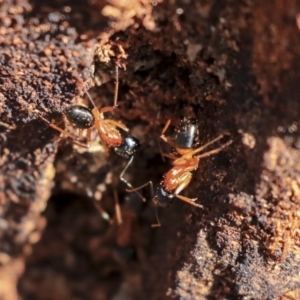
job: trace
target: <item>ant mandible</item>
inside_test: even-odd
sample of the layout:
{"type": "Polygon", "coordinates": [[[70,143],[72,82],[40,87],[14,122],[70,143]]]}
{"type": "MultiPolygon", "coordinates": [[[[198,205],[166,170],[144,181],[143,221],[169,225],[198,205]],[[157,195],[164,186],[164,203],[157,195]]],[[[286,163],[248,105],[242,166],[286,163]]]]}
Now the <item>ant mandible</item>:
{"type": "MultiPolygon", "coordinates": [[[[153,186],[151,181],[135,189],[127,190],[127,191],[132,192],[149,184],[151,185],[152,195],[152,199],[155,205],[161,207],[166,207],[171,205],[176,197],[177,198],[194,206],[198,207],[202,207],[201,205],[195,202],[198,198],[189,198],[179,194],[189,185],[192,178],[192,172],[198,169],[200,159],[206,157],[216,154],[233,142],[231,140],[219,147],[213,150],[199,154],[202,151],[206,148],[224,137],[224,133],[204,145],[197,148],[193,148],[199,140],[199,131],[195,119],[188,118],[184,118],[175,130],[175,135],[174,140],[166,136],[165,133],[172,122],[170,118],[161,132],[160,138],[172,147],[176,152],[162,155],[173,159],[172,167],[168,172],[164,174],[163,179],[160,184],[153,193],[153,186]]],[[[155,226],[160,226],[159,220],[155,226]]]]}
{"type": "MultiPolygon", "coordinates": [[[[130,131],[123,123],[110,119],[105,119],[104,113],[113,111],[117,107],[119,83],[119,67],[116,65],[116,77],[114,97],[114,105],[104,107],[99,110],[88,92],[86,91],[88,97],[93,106],[93,110],[81,105],[74,105],[66,107],[64,114],[69,122],[75,127],[79,129],[79,137],[77,137],[67,131],[52,123],[39,114],[40,118],[47,122],[49,126],[67,136],[71,138],[76,145],[87,148],[90,148],[91,134],[92,128],[96,127],[102,144],[107,147],[113,147],[116,154],[125,158],[129,159],[125,167],[119,177],[130,189],[133,186],[123,177],[132,162],[136,153],[140,148],[140,144],[137,139],[130,135],[123,136],[118,129],[119,128],[126,132],[130,131]],[[84,130],[87,130],[86,141],[88,142],[84,143],[80,142],[84,130]]],[[[138,194],[145,202],[145,199],[138,193],[138,194]]]]}

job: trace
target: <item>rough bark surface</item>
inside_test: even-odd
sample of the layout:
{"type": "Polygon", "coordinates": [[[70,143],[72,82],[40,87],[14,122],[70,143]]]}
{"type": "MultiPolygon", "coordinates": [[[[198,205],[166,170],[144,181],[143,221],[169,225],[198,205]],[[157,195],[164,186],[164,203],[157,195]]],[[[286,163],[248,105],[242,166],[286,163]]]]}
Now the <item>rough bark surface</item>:
{"type": "Polygon", "coordinates": [[[81,0],[73,1],[1,0],[0,5],[0,227],[0,299],[171,299],[300,299],[300,235],[299,231],[300,217],[300,102],[298,98],[300,93],[300,2],[295,0],[241,1],[225,0],[181,1],[119,0],[103,1],[81,0]],[[63,117],[64,108],[72,104],[82,103],[91,107],[84,94],[88,88],[98,107],[112,105],[114,90],[114,68],[117,62],[120,66],[119,105],[112,114],[112,118],[123,121],[144,146],[139,152],[125,176],[136,187],[151,179],[156,185],[171,165],[163,161],[156,140],[167,120],[172,117],[171,132],[183,116],[197,117],[202,145],[222,133],[229,133],[232,144],[218,154],[202,160],[185,194],[192,198],[196,197],[203,208],[197,208],[177,200],[170,208],[158,210],[162,227],[154,229],[155,211],[147,187],[141,191],[147,200],[144,204],[135,193],[128,193],[118,178],[127,161],[102,148],[95,129],[91,148],[86,150],[74,145],[72,141],[50,128],[41,116],[76,135],[76,131],[63,117]],[[123,224],[119,226],[115,220],[115,193],[121,204],[123,224]],[[105,212],[111,217],[105,220],[105,212]]]}

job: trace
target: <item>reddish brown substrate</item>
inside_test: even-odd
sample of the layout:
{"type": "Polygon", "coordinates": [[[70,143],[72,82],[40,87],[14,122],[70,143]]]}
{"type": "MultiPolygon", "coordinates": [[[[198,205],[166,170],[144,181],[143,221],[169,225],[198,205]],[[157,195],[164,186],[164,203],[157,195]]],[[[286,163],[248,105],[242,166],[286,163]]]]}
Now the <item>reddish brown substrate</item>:
{"type": "Polygon", "coordinates": [[[0,155],[0,299],[17,299],[18,292],[24,299],[152,299],[275,299],[281,297],[299,298],[300,273],[299,238],[300,176],[299,102],[300,88],[300,32],[296,24],[296,17],[300,10],[299,2],[293,0],[259,1],[156,1],[138,0],[117,1],[49,1],[3,0],[0,4],[0,155]],[[158,210],[163,227],[156,229],[150,227],[156,220],[147,189],[142,190],[148,200],[144,205],[134,194],[128,195],[118,177],[126,162],[111,152],[85,152],[51,129],[38,116],[34,109],[39,110],[44,117],[73,132],[72,127],[64,123],[61,113],[68,104],[87,101],[81,98],[88,87],[98,106],[113,105],[114,67],[117,56],[124,68],[120,70],[119,105],[112,117],[124,122],[145,146],[138,154],[127,173],[128,179],[135,187],[151,179],[157,184],[170,165],[162,160],[155,141],[168,118],[172,117],[174,126],[183,115],[198,118],[203,144],[223,132],[229,132],[233,143],[218,155],[202,160],[186,193],[190,197],[198,197],[202,210],[177,201],[171,208],[158,210]],[[117,190],[125,222],[121,227],[103,220],[94,204],[99,205],[113,217],[114,211],[113,190],[117,190]]]}

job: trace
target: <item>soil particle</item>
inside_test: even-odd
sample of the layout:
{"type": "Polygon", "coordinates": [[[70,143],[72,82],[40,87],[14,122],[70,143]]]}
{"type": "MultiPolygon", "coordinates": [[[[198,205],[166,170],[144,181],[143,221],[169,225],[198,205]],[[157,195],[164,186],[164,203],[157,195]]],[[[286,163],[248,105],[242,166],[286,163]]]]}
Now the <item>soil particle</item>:
{"type": "MultiPolygon", "coordinates": [[[[299,299],[299,212],[300,186],[299,91],[300,33],[295,20],[300,10],[299,2],[292,0],[263,1],[155,1],[142,0],[128,1],[76,1],[60,0],[52,1],[2,0],[0,4],[0,167],[0,299],[24,299],[285,299],[299,299]],[[197,208],[177,200],[170,208],[157,210],[163,227],[154,229],[155,212],[148,187],[140,191],[147,200],[144,204],[136,193],[127,193],[119,177],[127,162],[99,144],[96,129],[92,133],[92,147],[87,150],[77,146],[69,139],[50,128],[41,116],[73,134],[78,133],[62,116],[67,105],[80,104],[92,107],[84,95],[88,89],[98,108],[113,104],[115,65],[119,66],[119,102],[111,117],[123,122],[143,145],[126,174],[126,178],[134,187],[151,180],[157,185],[170,166],[167,161],[163,161],[156,141],[168,119],[172,117],[169,136],[182,117],[197,117],[202,145],[225,132],[233,143],[217,155],[202,159],[184,195],[196,199],[204,208],[197,208]],[[119,226],[114,217],[117,200],[121,208],[123,224],[119,226]]],[[[163,152],[172,151],[162,143],[163,152]]]]}

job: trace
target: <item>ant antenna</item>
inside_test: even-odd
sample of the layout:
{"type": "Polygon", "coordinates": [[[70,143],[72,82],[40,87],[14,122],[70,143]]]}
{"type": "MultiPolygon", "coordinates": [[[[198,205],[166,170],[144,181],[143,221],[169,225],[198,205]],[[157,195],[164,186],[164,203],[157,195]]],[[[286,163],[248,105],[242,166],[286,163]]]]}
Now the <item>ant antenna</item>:
{"type": "Polygon", "coordinates": [[[114,106],[117,106],[118,95],[119,83],[119,68],[116,64],[115,70],[116,78],[115,85],[114,100],[114,106]]]}

